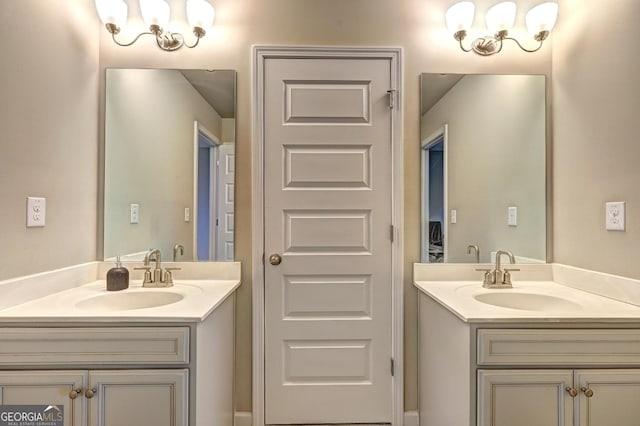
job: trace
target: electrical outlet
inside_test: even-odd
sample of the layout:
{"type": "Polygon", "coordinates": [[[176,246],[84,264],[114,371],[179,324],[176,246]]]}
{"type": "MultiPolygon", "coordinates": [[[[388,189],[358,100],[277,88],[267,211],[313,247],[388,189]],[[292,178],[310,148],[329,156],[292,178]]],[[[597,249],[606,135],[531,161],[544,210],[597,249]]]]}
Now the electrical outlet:
{"type": "Polygon", "coordinates": [[[517,207],[513,206],[509,207],[508,208],[508,226],[517,226],[517,207]]]}
{"type": "Polygon", "coordinates": [[[457,222],[457,210],[452,209],[450,213],[450,223],[452,224],[456,224],[457,222]]]}
{"type": "Polygon", "coordinates": [[[139,222],[139,204],[130,204],[130,224],[138,224],[139,222]]]}
{"type": "Polygon", "coordinates": [[[606,230],[612,230],[625,231],[625,202],[606,202],[606,230]]]}
{"type": "Polygon", "coordinates": [[[26,215],[27,227],[45,227],[46,209],[46,198],[38,197],[27,197],[27,210],[26,215]]]}

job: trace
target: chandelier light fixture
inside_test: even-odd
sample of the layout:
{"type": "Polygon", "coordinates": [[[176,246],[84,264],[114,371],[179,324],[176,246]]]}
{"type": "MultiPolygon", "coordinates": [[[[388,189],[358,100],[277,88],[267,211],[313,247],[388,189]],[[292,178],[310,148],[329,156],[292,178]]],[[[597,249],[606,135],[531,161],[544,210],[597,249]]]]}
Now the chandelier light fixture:
{"type": "Polygon", "coordinates": [[[463,42],[474,20],[475,6],[472,1],[463,1],[453,5],[446,11],[445,18],[447,27],[464,52],[472,52],[484,56],[488,56],[498,53],[502,50],[504,40],[510,40],[516,43],[523,51],[531,53],[539,50],[556,23],[558,12],[558,5],[555,1],[545,2],[534,7],[527,12],[525,19],[527,29],[535,41],[539,43],[537,47],[530,49],[526,48],[516,39],[508,35],[515,22],[517,5],[512,1],[506,1],[495,4],[487,11],[485,16],[487,29],[490,35],[476,38],[468,49],[464,47],[463,42]]]}
{"type": "Polygon", "coordinates": [[[174,51],[182,47],[193,48],[197,46],[201,38],[205,36],[206,32],[213,24],[215,13],[213,6],[207,0],[186,0],[186,9],[188,21],[196,38],[195,42],[191,46],[186,42],[183,35],[179,33],[173,33],[165,29],[170,20],[170,7],[166,0],[139,0],[140,11],[149,31],[140,33],[130,42],[124,43],[117,40],[116,36],[125,25],[127,20],[128,8],[127,3],[123,0],[95,0],[96,9],[101,20],[117,45],[125,47],[133,45],[141,37],[145,35],[155,36],[156,43],[159,48],[166,51],[174,51]]]}

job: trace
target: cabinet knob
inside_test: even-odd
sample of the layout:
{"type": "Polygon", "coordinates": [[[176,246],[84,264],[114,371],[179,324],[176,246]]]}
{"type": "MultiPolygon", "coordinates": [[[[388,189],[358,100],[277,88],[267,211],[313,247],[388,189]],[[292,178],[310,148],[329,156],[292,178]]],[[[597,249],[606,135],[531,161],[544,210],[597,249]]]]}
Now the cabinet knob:
{"type": "Polygon", "coordinates": [[[584,393],[587,398],[591,398],[594,394],[593,390],[589,388],[585,387],[581,387],[580,390],[584,393]]]}
{"type": "Polygon", "coordinates": [[[570,387],[566,387],[566,389],[565,389],[569,394],[570,396],[574,398],[578,395],[578,391],[574,388],[570,387]]]}
{"type": "Polygon", "coordinates": [[[93,389],[87,389],[85,392],[85,397],[89,399],[93,398],[96,393],[97,393],[97,389],[95,388],[91,388],[93,389]]]}
{"type": "Polygon", "coordinates": [[[72,400],[76,399],[78,396],[78,395],[82,394],[83,390],[82,388],[77,388],[79,389],[74,389],[69,392],[69,398],[72,400]]]}

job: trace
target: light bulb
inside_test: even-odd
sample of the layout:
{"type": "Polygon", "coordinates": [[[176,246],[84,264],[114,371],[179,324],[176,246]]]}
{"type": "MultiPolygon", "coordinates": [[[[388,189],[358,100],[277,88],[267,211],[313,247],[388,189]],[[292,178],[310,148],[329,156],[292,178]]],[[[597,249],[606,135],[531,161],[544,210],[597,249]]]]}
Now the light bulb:
{"type": "Polygon", "coordinates": [[[95,0],[95,3],[98,14],[103,24],[113,24],[118,27],[122,27],[126,24],[128,9],[127,4],[122,0],[95,0]]]}
{"type": "Polygon", "coordinates": [[[193,29],[197,27],[207,31],[213,24],[215,16],[215,11],[212,5],[205,0],[187,0],[186,5],[188,22],[193,29]]]}
{"type": "Polygon", "coordinates": [[[525,19],[527,29],[532,36],[536,36],[545,31],[550,32],[553,28],[556,22],[558,14],[558,4],[555,2],[546,2],[536,6],[527,12],[525,19]]]}
{"type": "Polygon", "coordinates": [[[448,29],[451,34],[455,34],[459,31],[465,31],[469,30],[473,22],[475,9],[474,3],[470,1],[462,1],[451,6],[447,11],[445,15],[446,24],[448,29]]]}
{"type": "Polygon", "coordinates": [[[516,6],[515,2],[509,1],[502,2],[495,5],[488,10],[486,14],[486,23],[490,34],[496,34],[501,31],[509,31],[513,26],[515,22],[516,10],[516,6]]]}
{"type": "Polygon", "coordinates": [[[140,0],[140,7],[143,18],[145,22],[148,26],[157,25],[164,28],[168,23],[170,18],[170,5],[164,0],[140,0]]]}

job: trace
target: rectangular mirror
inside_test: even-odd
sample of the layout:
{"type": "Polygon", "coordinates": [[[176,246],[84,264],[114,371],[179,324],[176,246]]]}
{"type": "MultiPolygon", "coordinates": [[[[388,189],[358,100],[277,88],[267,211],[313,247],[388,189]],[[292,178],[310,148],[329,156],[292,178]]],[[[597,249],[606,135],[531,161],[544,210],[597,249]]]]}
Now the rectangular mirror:
{"type": "Polygon", "coordinates": [[[493,262],[496,250],[510,250],[516,257],[517,263],[546,262],[546,101],[545,75],[491,75],[421,74],[421,142],[420,146],[421,166],[421,261],[425,263],[446,262],[493,262]]]}
{"type": "Polygon", "coordinates": [[[120,254],[123,260],[141,260],[150,248],[160,248],[164,260],[232,261],[234,257],[234,194],[236,90],[236,72],[231,70],[112,69],[106,69],[104,229],[104,259],[109,260],[120,254]]]}

